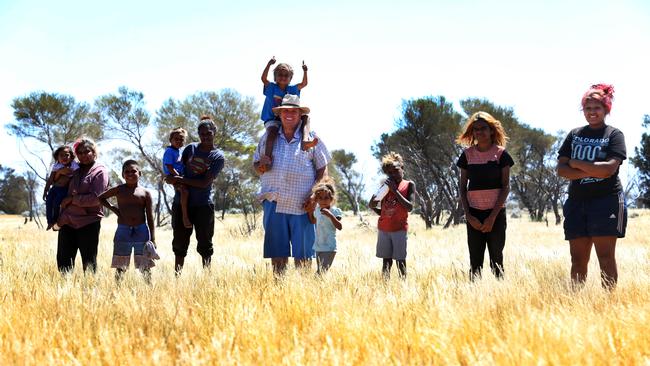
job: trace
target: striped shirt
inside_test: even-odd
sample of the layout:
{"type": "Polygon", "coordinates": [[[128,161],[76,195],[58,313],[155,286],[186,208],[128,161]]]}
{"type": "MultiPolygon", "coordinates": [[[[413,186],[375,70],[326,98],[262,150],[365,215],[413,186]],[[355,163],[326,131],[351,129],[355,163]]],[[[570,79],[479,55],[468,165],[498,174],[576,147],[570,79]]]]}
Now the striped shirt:
{"type": "MultiPolygon", "coordinates": [[[[321,138],[315,147],[303,152],[301,148],[302,133],[297,128],[291,141],[287,141],[281,127],[273,147],[273,164],[270,170],[261,175],[261,190],[258,196],[259,201],[277,201],[276,212],[297,215],[304,214],[303,203],[311,195],[311,191],[316,179],[316,171],[325,167],[332,158],[321,138]]],[[[258,145],[253,157],[254,163],[259,161],[266,142],[266,135],[264,135],[258,145]]]]}
{"type": "Polygon", "coordinates": [[[502,146],[493,145],[489,150],[482,152],[477,149],[475,145],[464,150],[457,162],[457,166],[463,169],[467,170],[468,183],[467,192],[467,199],[470,207],[481,210],[489,210],[494,208],[497,200],[502,188],[502,168],[507,166],[511,167],[515,164],[512,158],[502,146]]]}

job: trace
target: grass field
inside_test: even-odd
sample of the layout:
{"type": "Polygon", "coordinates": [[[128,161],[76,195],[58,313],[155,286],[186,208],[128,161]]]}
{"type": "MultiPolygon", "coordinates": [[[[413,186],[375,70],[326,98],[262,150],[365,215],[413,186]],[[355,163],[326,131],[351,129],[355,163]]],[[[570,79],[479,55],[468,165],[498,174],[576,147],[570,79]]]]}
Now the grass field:
{"type": "Polygon", "coordinates": [[[210,271],[201,270],[199,256],[192,248],[182,277],[174,278],[170,230],[161,229],[157,236],[162,258],[153,272],[153,284],[149,287],[132,268],[121,285],[116,286],[110,264],[114,218],[102,221],[98,274],[84,276],[78,263],[74,274],[63,279],[55,269],[56,233],[38,230],[18,217],[0,216],[0,364],[146,364],[167,365],[200,364],[300,364],[345,365],[349,364],[576,365],[595,364],[618,365],[650,365],[650,211],[637,211],[638,216],[629,220],[627,237],[618,244],[619,286],[611,293],[600,288],[596,257],[594,252],[586,287],[575,292],[568,284],[570,257],[560,227],[530,223],[525,219],[510,219],[505,254],[506,280],[497,282],[488,271],[480,281],[471,284],[467,277],[468,259],[464,227],[426,230],[416,217],[409,235],[408,279],[383,281],[380,274],[381,261],[374,257],[375,229],[359,227],[354,217],[344,218],[344,229],[339,236],[339,252],[329,273],[320,280],[310,273],[291,270],[283,281],[274,281],[268,263],[262,259],[261,231],[246,239],[237,234],[238,219],[234,216],[216,224],[214,265],[210,271]]]}

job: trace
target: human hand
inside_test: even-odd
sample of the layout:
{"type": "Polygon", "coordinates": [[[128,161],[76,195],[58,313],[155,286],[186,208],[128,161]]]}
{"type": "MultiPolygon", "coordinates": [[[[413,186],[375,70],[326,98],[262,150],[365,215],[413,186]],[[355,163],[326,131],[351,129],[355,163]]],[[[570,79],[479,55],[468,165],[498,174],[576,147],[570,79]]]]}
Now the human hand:
{"type": "Polygon", "coordinates": [[[268,66],[275,64],[276,62],[275,56],[274,56],[268,61],[267,65],[270,65],[268,66]]]}
{"type": "Polygon", "coordinates": [[[68,196],[62,200],[60,205],[61,209],[63,209],[70,205],[72,202],[72,197],[68,196]]]}
{"type": "Polygon", "coordinates": [[[574,169],[582,170],[578,165],[577,163],[581,161],[580,160],[574,159],[569,159],[569,161],[567,163],[568,166],[574,169]]]}
{"type": "Polygon", "coordinates": [[[175,176],[169,175],[165,177],[165,182],[172,185],[176,186],[176,185],[180,184],[180,180],[183,178],[179,176],[175,176]]]}
{"type": "Polygon", "coordinates": [[[572,164],[573,159],[570,159],[567,161],[567,165],[572,168],[575,168],[572,164]]]}
{"type": "Polygon", "coordinates": [[[379,202],[379,200],[377,200],[375,195],[373,195],[369,201],[368,206],[371,209],[377,207],[377,205],[379,202]]]}
{"type": "Polygon", "coordinates": [[[61,175],[69,175],[73,172],[71,167],[65,167],[58,170],[60,176],[61,175]]]}
{"type": "Polygon", "coordinates": [[[480,229],[480,231],[484,233],[491,232],[496,218],[496,216],[494,216],[490,215],[483,223],[480,229]]]}
{"type": "Polygon", "coordinates": [[[260,174],[264,174],[265,172],[269,170],[269,168],[272,164],[272,158],[266,155],[262,155],[257,165],[257,170],[260,174]]]}
{"type": "Polygon", "coordinates": [[[303,204],[303,209],[308,212],[312,212],[315,210],[316,206],[316,201],[310,197],[308,198],[307,198],[303,204]]]}
{"type": "Polygon", "coordinates": [[[466,215],[466,220],[469,225],[476,230],[481,230],[482,226],[482,223],[475,217],[471,215],[466,215]]]}
{"type": "Polygon", "coordinates": [[[307,72],[308,71],[308,67],[307,66],[304,62],[304,59],[302,62],[302,68],[304,72],[307,72]]]}
{"type": "Polygon", "coordinates": [[[333,217],[333,215],[331,211],[327,208],[321,208],[320,210],[321,214],[322,214],[329,217],[333,217]]]}
{"type": "Polygon", "coordinates": [[[46,201],[47,196],[48,192],[46,191],[44,191],[43,196],[43,201],[46,201]]]}

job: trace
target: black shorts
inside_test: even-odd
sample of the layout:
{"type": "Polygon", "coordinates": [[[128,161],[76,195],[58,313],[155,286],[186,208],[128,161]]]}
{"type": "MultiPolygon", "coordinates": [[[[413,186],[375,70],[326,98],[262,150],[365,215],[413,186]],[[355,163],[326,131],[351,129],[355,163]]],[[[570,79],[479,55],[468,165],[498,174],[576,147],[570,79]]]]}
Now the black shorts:
{"type": "Polygon", "coordinates": [[[615,236],[622,239],[625,235],[627,220],[627,211],[623,194],[624,193],[620,192],[616,195],[610,195],[583,200],[569,198],[563,205],[565,239],[570,240],[584,237],[615,236]]]}

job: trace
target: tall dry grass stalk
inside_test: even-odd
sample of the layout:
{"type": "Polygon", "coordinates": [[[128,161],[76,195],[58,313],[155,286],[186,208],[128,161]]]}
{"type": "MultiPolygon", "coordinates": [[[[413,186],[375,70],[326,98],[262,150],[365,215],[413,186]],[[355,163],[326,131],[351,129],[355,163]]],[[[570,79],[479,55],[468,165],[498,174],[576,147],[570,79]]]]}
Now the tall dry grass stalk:
{"type": "Polygon", "coordinates": [[[617,255],[620,275],[619,286],[611,293],[600,288],[596,256],[594,252],[586,287],[572,291],[568,278],[570,259],[561,228],[528,222],[524,219],[510,219],[505,254],[506,280],[497,282],[488,271],[476,284],[467,281],[468,258],[464,227],[424,230],[416,217],[409,238],[408,279],[383,281],[380,275],[381,261],[374,257],[375,230],[356,226],[356,218],[346,218],[339,239],[339,252],[330,273],[319,279],[310,272],[289,271],[284,280],[274,281],[268,263],[261,258],[261,232],[249,238],[238,237],[231,228],[238,224],[234,217],[217,223],[216,250],[211,271],[201,270],[197,253],[191,249],[183,276],[174,278],[170,231],[160,230],[157,241],[163,258],[153,272],[153,285],[147,285],[132,268],[119,287],[109,267],[115,223],[111,218],[103,222],[97,275],[83,275],[79,263],[73,275],[62,278],[55,268],[56,234],[22,225],[22,219],[13,216],[0,218],[0,364],[174,364],[309,364],[332,365],[363,364],[483,364],[516,365],[650,364],[650,212],[639,211],[640,216],[629,220],[627,238],[619,242],[617,255]]]}

